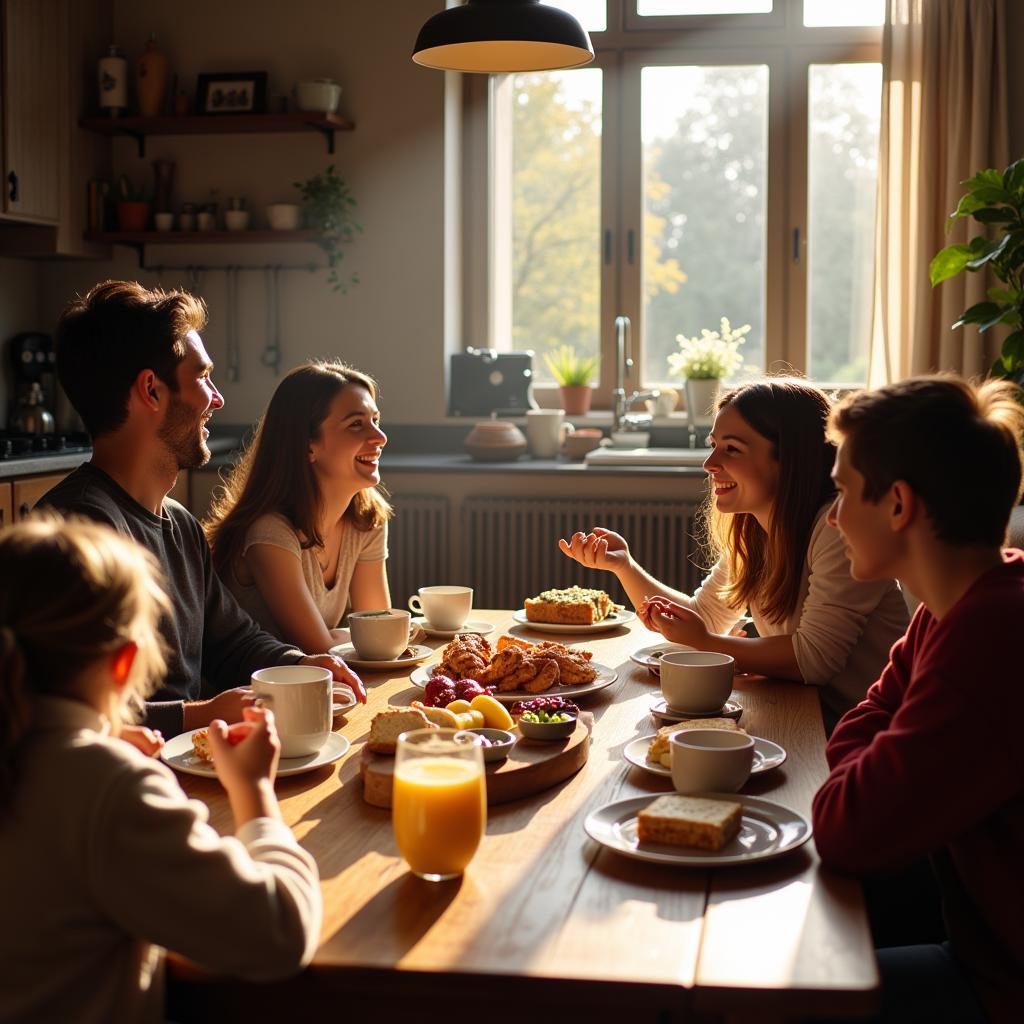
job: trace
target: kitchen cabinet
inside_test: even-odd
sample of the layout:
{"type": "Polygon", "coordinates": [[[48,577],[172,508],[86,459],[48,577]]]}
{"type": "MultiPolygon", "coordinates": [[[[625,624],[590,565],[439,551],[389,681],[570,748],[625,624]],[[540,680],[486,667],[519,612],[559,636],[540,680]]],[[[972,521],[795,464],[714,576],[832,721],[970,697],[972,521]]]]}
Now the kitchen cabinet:
{"type": "Polygon", "coordinates": [[[36,504],[47,492],[67,476],[67,472],[33,476],[15,479],[11,485],[13,494],[13,521],[17,522],[23,520],[29,515],[36,504]]]}
{"type": "Polygon", "coordinates": [[[10,483],[0,481],[0,528],[9,525],[13,520],[13,499],[12,488],[10,483]]]}

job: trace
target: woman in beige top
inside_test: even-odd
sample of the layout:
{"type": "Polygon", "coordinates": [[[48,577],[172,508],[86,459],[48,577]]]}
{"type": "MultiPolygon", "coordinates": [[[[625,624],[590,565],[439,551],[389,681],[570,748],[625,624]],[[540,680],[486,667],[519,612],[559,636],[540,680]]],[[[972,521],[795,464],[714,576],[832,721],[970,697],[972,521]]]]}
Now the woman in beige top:
{"type": "Polygon", "coordinates": [[[650,576],[631,556],[625,539],[602,528],[558,542],[562,551],[585,566],[614,572],[646,625],[671,641],[733,656],[736,670],[792,679],[821,686],[826,722],[830,724],[862,699],[887,662],[890,647],[904,633],[910,617],[896,581],[858,582],[851,577],[847,553],[827,514],[836,492],[831,476],[836,448],[825,435],[830,405],[824,393],[805,382],[790,378],[769,378],[722,394],[710,440],[713,451],[704,464],[713,490],[703,511],[704,526],[715,562],[710,573],[692,597],[675,590],[650,576]],[[749,637],[732,633],[748,608],[759,636],[749,637]]]}
{"type": "Polygon", "coordinates": [[[310,962],[323,920],[317,866],[282,821],[273,788],[279,749],[272,712],[246,708],[242,724],[210,723],[210,749],[235,818],[235,834],[222,837],[210,826],[205,805],[186,797],[170,768],[149,756],[163,745],[158,734],[125,725],[165,668],[157,621],[172,612],[154,560],[142,548],[98,523],[23,522],[0,532],[0,765],[0,899],[6,925],[0,933],[0,1022],[73,1021],[88,1024],[122,1021],[156,1024],[164,1019],[164,958],[168,948],[211,970],[254,980],[282,978],[310,962]]]}
{"type": "Polygon", "coordinates": [[[373,379],[339,362],[312,361],[293,369],[278,386],[250,444],[204,524],[218,573],[244,609],[270,633],[305,650],[327,650],[341,639],[333,632],[346,610],[386,609],[391,603],[385,563],[387,556],[387,521],[392,511],[380,491],[379,459],[387,438],[381,428],[373,379]]]}

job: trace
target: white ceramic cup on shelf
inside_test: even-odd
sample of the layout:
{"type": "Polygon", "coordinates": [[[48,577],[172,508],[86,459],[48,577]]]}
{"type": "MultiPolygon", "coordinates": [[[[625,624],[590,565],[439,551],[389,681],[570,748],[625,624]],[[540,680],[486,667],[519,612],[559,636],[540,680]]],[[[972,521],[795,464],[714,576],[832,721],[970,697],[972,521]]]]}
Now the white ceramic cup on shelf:
{"type": "Polygon", "coordinates": [[[461,586],[445,586],[420,587],[417,595],[413,595],[408,602],[410,609],[425,618],[428,626],[442,630],[456,630],[463,626],[469,616],[472,606],[473,592],[472,588],[461,586]]]}
{"type": "Polygon", "coordinates": [[[295,230],[300,227],[301,209],[297,204],[287,203],[277,203],[266,206],[266,215],[269,226],[274,230],[295,230]]]}
{"type": "Polygon", "coordinates": [[[660,660],[660,676],[661,690],[670,709],[690,713],[709,713],[719,710],[731,694],[734,674],[734,659],[730,656],[713,652],[689,651],[675,651],[665,654],[660,660]]]}
{"type": "Polygon", "coordinates": [[[552,459],[556,457],[565,442],[567,434],[572,434],[574,429],[572,425],[564,421],[565,414],[563,409],[531,409],[526,412],[527,427],[526,431],[531,454],[536,458],[552,459]]]}
{"type": "Polygon", "coordinates": [[[744,733],[709,729],[693,729],[673,733],[669,738],[671,773],[674,787],[680,794],[691,794],[703,792],[737,792],[749,778],[753,762],[754,739],[744,733]]]}
{"type": "Polygon", "coordinates": [[[258,704],[273,711],[277,730],[281,743],[281,755],[284,759],[317,753],[331,734],[333,695],[333,677],[328,669],[311,666],[291,665],[265,668],[252,672],[251,685],[258,704]]]}
{"type": "Polygon", "coordinates": [[[158,212],[154,214],[154,225],[157,231],[172,231],[174,224],[174,214],[171,212],[158,212]]]}
{"type": "Polygon", "coordinates": [[[226,228],[230,231],[243,231],[248,228],[250,219],[250,212],[242,209],[231,209],[226,211],[224,215],[226,228]]]}
{"type": "Polygon", "coordinates": [[[370,661],[389,661],[398,657],[408,646],[412,627],[410,611],[392,608],[388,609],[353,612],[347,617],[352,643],[358,657],[370,661]]]}

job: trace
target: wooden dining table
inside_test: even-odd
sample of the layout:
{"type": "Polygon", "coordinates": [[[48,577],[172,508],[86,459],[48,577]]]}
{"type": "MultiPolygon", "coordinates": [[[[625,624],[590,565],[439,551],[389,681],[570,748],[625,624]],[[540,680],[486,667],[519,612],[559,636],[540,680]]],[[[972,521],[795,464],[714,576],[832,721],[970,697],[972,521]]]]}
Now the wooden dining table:
{"type": "MultiPolygon", "coordinates": [[[[552,637],[514,623],[511,611],[475,610],[472,617],[495,623],[492,642],[505,631],[533,641],[554,639],[590,649],[595,661],[616,671],[616,682],[577,702],[594,715],[589,758],[578,774],[548,790],[489,809],[486,835],[462,879],[434,884],[412,875],[396,848],[389,811],[371,806],[362,798],[359,760],[375,712],[422,696],[405,672],[362,673],[369,700],[334,723],[353,745],[341,762],[275,783],[284,819],[319,865],[325,913],[320,943],[312,965],[292,980],[268,985],[250,984],[171,964],[172,1018],[186,1020],[320,1019],[323,1014],[384,1015],[384,1019],[449,1020],[457,1010],[483,1022],[547,1020],[756,1020],[760,1023],[808,1016],[859,1016],[876,1006],[878,978],[860,885],[821,867],[812,841],[778,859],[713,870],[661,865],[629,859],[590,840],[582,825],[590,812],[613,800],[672,792],[671,781],[629,764],[622,755],[625,744],[658,729],[649,709],[659,681],[629,656],[639,648],[663,640],[635,620],[605,633],[552,637]]],[[[825,739],[817,690],[798,683],[737,675],[733,696],[743,707],[741,724],[750,734],[779,743],[789,755],[782,766],[752,777],[742,791],[785,805],[809,819],[812,796],[826,776],[825,739]]],[[[181,776],[186,792],[209,805],[213,826],[226,835],[234,830],[228,801],[217,780],[181,776]]]]}

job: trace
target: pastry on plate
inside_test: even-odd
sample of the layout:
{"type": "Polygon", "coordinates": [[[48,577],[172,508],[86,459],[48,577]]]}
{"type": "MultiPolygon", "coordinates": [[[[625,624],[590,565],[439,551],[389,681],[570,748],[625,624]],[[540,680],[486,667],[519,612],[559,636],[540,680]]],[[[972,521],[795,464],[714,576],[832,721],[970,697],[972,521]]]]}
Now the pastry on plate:
{"type": "Polygon", "coordinates": [[[603,621],[617,607],[605,591],[574,586],[570,588],[548,590],[524,602],[526,618],[534,622],[574,625],[592,625],[603,621]]]}
{"type": "Polygon", "coordinates": [[[661,765],[667,768],[671,767],[669,737],[677,732],[695,729],[714,729],[746,733],[734,720],[726,718],[705,718],[703,719],[688,719],[660,728],[650,744],[646,757],[648,762],[661,765]]]}

